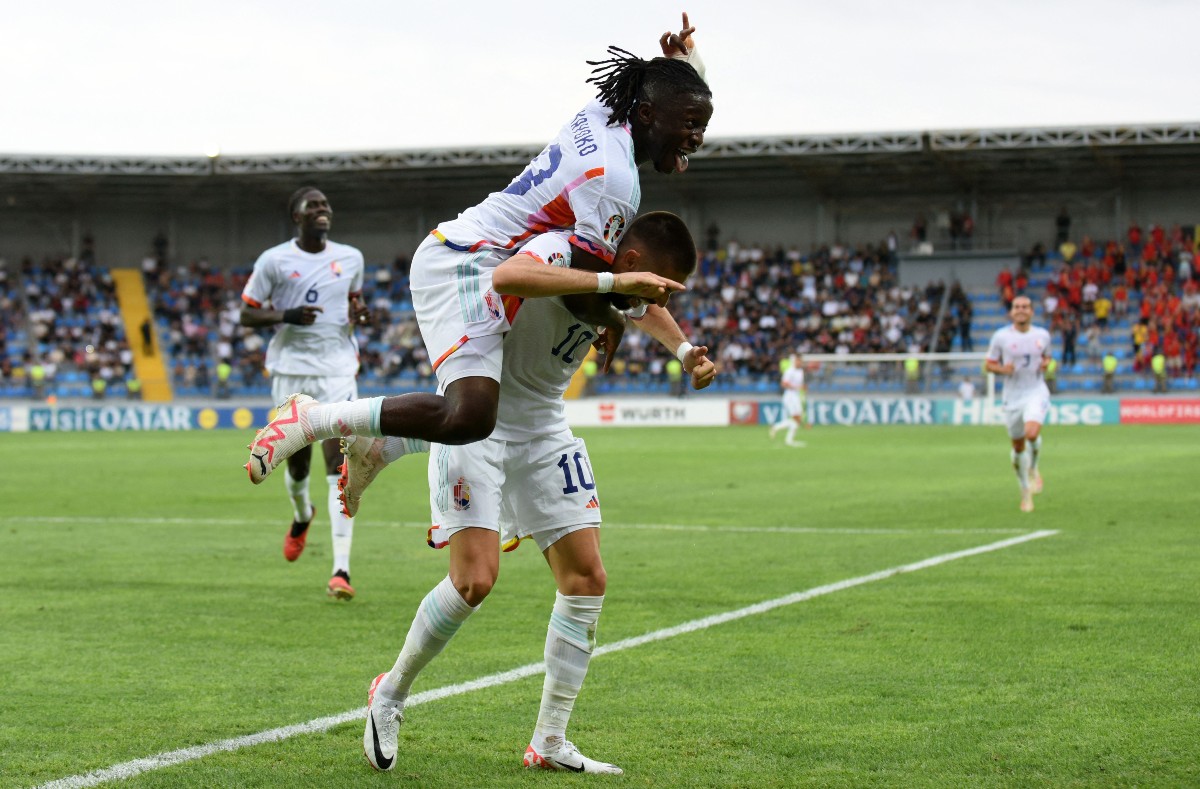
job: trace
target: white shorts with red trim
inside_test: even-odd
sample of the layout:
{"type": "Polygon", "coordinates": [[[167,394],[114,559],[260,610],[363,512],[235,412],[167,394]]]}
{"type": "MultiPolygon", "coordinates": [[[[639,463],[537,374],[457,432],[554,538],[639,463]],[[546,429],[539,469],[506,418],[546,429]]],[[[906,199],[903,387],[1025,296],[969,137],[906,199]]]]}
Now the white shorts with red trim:
{"type": "Polygon", "coordinates": [[[472,252],[452,249],[430,234],[417,250],[412,263],[410,285],[414,310],[426,349],[442,389],[455,380],[466,377],[488,377],[499,382],[502,357],[500,338],[510,327],[501,298],[492,288],[492,271],[512,253],[487,250],[472,252]],[[480,338],[496,337],[497,342],[479,343],[480,338]]]}

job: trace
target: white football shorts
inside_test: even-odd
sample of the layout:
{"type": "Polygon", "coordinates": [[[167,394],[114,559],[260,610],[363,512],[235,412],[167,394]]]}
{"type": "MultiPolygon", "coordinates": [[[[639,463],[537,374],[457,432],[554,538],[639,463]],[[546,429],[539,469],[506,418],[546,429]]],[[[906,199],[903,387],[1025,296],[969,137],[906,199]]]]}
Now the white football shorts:
{"type": "Polygon", "coordinates": [[[543,551],[567,534],[585,528],[597,527],[602,521],[596,485],[584,442],[566,430],[526,442],[506,442],[490,439],[460,446],[432,445],[428,469],[432,523],[442,528],[448,537],[462,528],[477,527],[500,532],[501,543],[530,535],[543,551]]]}
{"type": "Polygon", "coordinates": [[[801,392],[789,389],[784,391],[783,398],[784,419],[793,419],[804,416],[804,398],[801,392]]]}
{"type": "Polygon", "coordinates": [[[476,252],[458,251],[443,244],[436,236],[429,235],[418,248],[412,262],[410,284],[413,306],[424,343],[441,388],[463,377],[488,377],[499,382],[503,354],[499,340],[510,327],[501,298],[492,288],[492,272],[509,254],[488,250],[476,252]],[[481,340],[489,337],[497,338],[489,343],[481,340]]]}
{"type": "Polygon", "coordinates": [[[1004,407],[1004,415],[1009,437],[1014,440],[1025,436],[1025,423],[1034,422],[1040,425],[1044,423],[1049,407],[1049,398],[1042,396],[1038,396],[1004,407]]]}
{"type": "Polygon", "coordinates": [[[301,393],[311,396],[321,403],[329,403],[353,400],[358,398],[356,376],[299,376],[280,374],[271,376],[271,389],[273,402],[278,406],[290,394],[301,393]]]}

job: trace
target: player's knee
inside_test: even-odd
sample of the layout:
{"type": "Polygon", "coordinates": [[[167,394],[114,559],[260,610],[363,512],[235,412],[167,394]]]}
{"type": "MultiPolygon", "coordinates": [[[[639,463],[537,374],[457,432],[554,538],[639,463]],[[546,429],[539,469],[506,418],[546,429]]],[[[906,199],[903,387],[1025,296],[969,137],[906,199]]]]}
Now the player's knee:
{"type": "Polygon", "coordinates": [[[607,575],[603,565],[598,564],[594,567],[586,568],[580,572],[574,573],[563,581],[561,591],[564,595],[573,596],[602,596],[606,593],[607,575]]]}
{"type": "Polygon", "coordinates": [[[481,604],[491,591],[497,579],[496,574],[478,567],[464,576],[452,579],[456,589],[468,605],[477,606],[481,604]]]}
{"type": "Polygon", "coordinates": [[[453,382],[447,389],[445,396],[447,408],[443,419],[441,443],[451,445],[472,443],[487,438],[493,431],[496,423],[499,394],[498,383],[488,378],[472,377],[453,382]]]}
{"type": "Polygon", "coordinates": [[[496,420],[495,410],[489,411],[465,409],[453,412],[443,425],[445,429],[440,443],[451,445],[468,444],[486,439],[494,431],[496,420]]]}

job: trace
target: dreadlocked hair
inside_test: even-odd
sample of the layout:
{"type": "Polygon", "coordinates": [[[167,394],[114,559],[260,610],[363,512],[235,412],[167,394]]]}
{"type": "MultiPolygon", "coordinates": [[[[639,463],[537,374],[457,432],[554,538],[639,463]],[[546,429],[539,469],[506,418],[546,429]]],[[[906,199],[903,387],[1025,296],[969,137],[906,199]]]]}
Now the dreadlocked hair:
{"type": "Polygon", "coordinates": [[[700,95],[711,98],[711,90],[691,65],[680,59],[659,57],[646,61],[616,46],[609,46],[607,52],[613,57],[600,61],[587,61],[587,65],[596,66],[587,82],[597,84],[597,99],[611,110],[609,124],[629,122],[637,103],[642,100],[662,100],[673,95],[700,95]]]}

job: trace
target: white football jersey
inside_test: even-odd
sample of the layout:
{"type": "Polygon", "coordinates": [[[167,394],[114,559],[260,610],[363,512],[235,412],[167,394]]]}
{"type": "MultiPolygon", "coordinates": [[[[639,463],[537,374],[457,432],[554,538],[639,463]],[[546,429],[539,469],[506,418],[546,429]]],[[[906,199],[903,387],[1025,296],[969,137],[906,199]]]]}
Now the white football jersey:
{"type": "Polygon", "coordinates": [[[781,384],[791,384],[791,388],[784,391],[802,391],[804,384],[804,371],[802,367],[793,365],[784,372],[781,378],[781,384]]]}
{"type": "Polygon", "coordinates": [[[534,235],[557,230],[571,230],[570,243],[611,262],[623,230],[633,219],[640,205],[641,193],[629,124],[608,126],[609,109],[594,99],[561,130],[557,136],[504,191],[492,193],[481,203],[461,213],[457,219],[440,224],[434,234],[449,247],[463,252],[490,249],[515,251],[534,235]]]}
{"type": "Polygon", "coordinates": [[[315,254],[301,250],[294,239],[262,252],[242,293],[243,301],[256,308],[268,305],[275,309],[288,309],[306,306],[317,306],[323,309],[310,327],[280,323],[269,344],[266,357],[266,367],[271,373],[300,376],[354,376],[358,369],[358,348],[349,319],[349,294],[362,291],[364,264],[362,253],[353,247],[328,241],[324,250],[315,254]]]}
{"type": "MultiPolygon", "coordinates": [[[[512,327],[505,337],[497,422],[491,437],[503,441],[526,441],[568,428],[563,397],[572,377],[581,365],[598,335],[597,328],[578,319],[567,309],[560,298],[530,298],[523,301],[505,296],[505,305],[512,327]]],[[[549,265],[569,267],[573,250],[569,233],[550,233],[537,236],[522,249],[522,253],[534,255],[549,265]]]]}
{"type": "Polygon", "coordinates": [[[1004,364],[1013,362],[1014,368],[1012,375],[1003,377],[1003,401],[1005,405],[1015,405],[1037,396],[1049,398],[1049,391],[1044,381],[1041,365],[1043,357],[1050,355],[1051,335],[1043,328],[1032,326],[1025,332],[1019,331],[1011,324],[997,330],[992,336],[986,358],[1004,364]]]}

